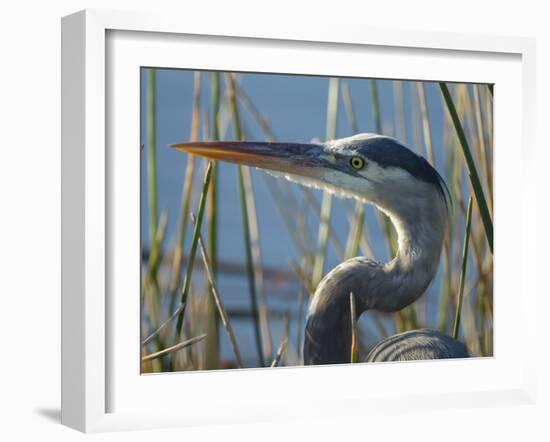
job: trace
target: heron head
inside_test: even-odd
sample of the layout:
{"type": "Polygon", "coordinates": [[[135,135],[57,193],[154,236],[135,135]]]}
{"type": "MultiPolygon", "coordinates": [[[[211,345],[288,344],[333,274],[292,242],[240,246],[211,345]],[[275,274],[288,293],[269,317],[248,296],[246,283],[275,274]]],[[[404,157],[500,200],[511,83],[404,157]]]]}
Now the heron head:
{"type": "Polygon", "coordinates": [[[180,150],[212,159],[221,160],[260,168],[304,185],[323,189],[342,196],[351,197],[375,204],[385,211],[396,212],[404,210],[421,208],[423,204],[429,204],[432,195],[446,203],[447,199],[446,187],[441,177],[433,167],[423,158],[402,145],[393,138],[372,134],[360,134],[354,136],[322,143],[312,143],[306,144],[288,143],[217,141],[180,143],[172,146],[180,150]]]}

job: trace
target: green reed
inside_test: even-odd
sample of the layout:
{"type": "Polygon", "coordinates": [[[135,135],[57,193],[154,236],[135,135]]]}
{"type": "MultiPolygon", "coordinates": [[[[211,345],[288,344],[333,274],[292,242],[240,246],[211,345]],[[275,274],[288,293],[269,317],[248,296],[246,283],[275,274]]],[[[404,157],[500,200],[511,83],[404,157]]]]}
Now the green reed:
{"type": "MultiPolygon", "coordinates": [[[[252,187],[245,187],[245,174],[249,173],[247,166],[238,166],[238,181],[241,204],[241,214],[245,246],[245,255],[251,305],[254,327],[256,346],[259,363],[261,367],[265,366],[263,345],[261,334],[260,318],[257,300],[256,285],[256,280],[252,255],[252,245],[249,218],[249,211],[246,193],[252,193],[252,187]]],[[[235,137],[238,141],[243,139],[240,117],[235,88],[235,80],[233,74],[227,74],[226,79],[228,87],[228,95],[231,112],[233,119],[233,126],[235,137]]]]}
{"type": "Polygon", "coordinates": [[[149,207],[149,236],[150,244],[153,245],[157,229],[158,219],[158,201],[157,178],[156,146],[157,130],[157,120],[156,122],[157,108],[156,91],[157,87],[156,80],[156,69],[148,69],[147,84],[147,169],[148,185],[149,207]]]}
{"type": "MultiPolygon", "coordinates": [[[[198,242],[200,232],[210,183],[212,174],[212,162],[208,162],[198,208],[197,215],[197,222],[195,223],[192,240],[183,287],[180,300],[180,305],[185,306],[187,301],[194,267],[194,263],[198,242]]],[[[183,307],[178,315],[176,330],[176,335],[180,337],[182,329],[185,312],[185,307],[183,307]]]]}
{"type": "MultiPolygon", "coordinates": [[[[185,236],[187,229],[187,222],[189,214],[192,194],[194,173],[196,160],[194,156],[188,155],[184,181],[182,191],[182,199],[175,248],[172,266],[172,279],[170,287],[171,298],[170,311],[174,310],[177,298],[177,291],[181,283],[182,265],[185,241],[185,236]]],[[[201,76],[200,72],[194,72],[194,79],[193,109],[191,126],[190,141],[198,140],[199,135],[201,108],[201,76]]]]}
{"type": "Polygon", "coordinates": [[[459,329],[460,323],[465,281],[468,263],[469,248],[471,224],[472,212],[472,199],[470,196],[469,200],[466,219],[466,223],[464,239],[461,270],[459,286],[457,303],[455,320],[453,330],[453,337],[458,340],[459,329]]]}
{"type": "MultiPolygon", "coordinates": [[[[315,256],[312,278],[312,282],[314,287],[320,282],[324,272],[324,264],[327,251],[327,247],[329,234],[329,227],[332,208],[332,196],[328,191],[324,191],[322,196],[321,215],[318,234],[318,250],[315,256]]],[[[339,85],[339,79],[332,77],[329,81],[327,107],[327,120],[326,139],[331,140],[336,138],[337,129],[338,111],[339,85]]]]}
{"type": "MultiPolygon", "coordinates": [[[[199,246],[206,272],[207,277],[211,288],[211,292],[216,304],[220,318],[227,333],[230,340],[233,351],[239,367],[240,368],[244,367],[241,354],[235,334],[228,315],[218,292],[214,276],[213,269],[201,236],[199,232],[198,240],[199,246]]],[[[196,220],[192,214],[192,220],[196,225],[196,220]]]]}
{"type": "Polygon", "coordinates": [[[452,98],[446,84],[442,82],[439,83],[447,107],[455,128],[457,136],[459,139],[467,166],[472,187],[481,215],[486,234],[486,238],[492,253],[493,250],[493,225],[481,183],[465,133],[463,126],[459,118],[452,98]]]}
{"type": "Polygon", "coordinates": [[[358,363],[358,349],[357,326],[357,320],[356,309],[355,296],[351,292],[349,297],[350,301],[351,337],[351,347],[350,352],[351,356],[350,359],[350,363],[358,363]]]}
{"type": "MultiPolygon", "coordinates": [[[[156,138],[156,92],[147,76],[147,187],[149,202],[150,235],[153,231],[148,269],[144,274],[143,292],[145,317],[150,318],[143,323],[142,372],[151,372],[221,367],[219,340],[216,333],[224,330],[233,351],[230,366],[244,367],[243,359],[253,353],[260,366],[284,366],[300,360],[304,321],[308,298],[323,275],[328,246],[342,259],[363,253],[372,256],[370,239],[382,236],[389,246],[390,257],[394,255],[395,237],[391,224],[382,216],[380,226],[366,224],[363,203],[343,203],[349,229],[344,237],[337,235],[335,220],[331,219],[332,197],[319,201],[317,191],[261,175],[299,256],[291,262],[281,262],[280,269],[292,269],[297,286],[292,311],[285,314],[282,334],[274,335],[278,346],[272,354],[269,318],[281,316],[266,301],[276,289],[271,282],[265,281],[260,250],[261,232],[258,225],[252,182],[248,168],[237,168],[244,250],[243,263],[237,272],[247,279],[249,289],[245,317],[253,324],[254,344],[250,349],[244,348],[230,324],[235,316],[244,313],[225,308],[220,292],[216,274],[224,271],[226,264],[218,257],[217,242],[220,214],[216,198],[212,200],[215,166],[208,162],[203,182],[196,186],[193,181],[195,162],[188,156],[179,210],[180,214],[173,243],[166,244],[166,209],[159,214],[158,201],[156,156],[151,156],[149,149],[156,154],[156,146],[151,137],[156,138]],[[186,246],[185,233],[191,206],[197,195],[199,199],[191,241],[186,246]],[[160,302],[164,293],[171,294],[172,304],[167,315],[160,302]],[[196,287],[200,284],[208,284],[207,296],[201,296],[196,287]],[[153,267],[158,269],[158,282],[149,276],[153,267]],[[205,227],[206,248],[200,230],[203,223],[205,227]],[[314,228],[304,221],[309,218],[319,225],[314,228]],[[198,247],[203,260],[195,260],[198,247]],[[291,340],[289,330],[292,316],[293,323],[291,340]],[[202,265],[204,272],[192,272],[202,265]]],[[[444,245],[439,273],[440,285],[433,284],[420,301],[393,316],[371,311],[366,324],[352,324],[353,345],[350,361],[355,363],[367,350],[374,335],[379,340],[393,333],[392,324],[399,330],[421,327],[435,327],[461,337],[476,356],[492,355],[492,298],[492,251],[480,202],[473,183],[471,162],[476,170],[489,215],[492,204],[492,95],[487,87],[474,87],[469,95],[466,86],[455,86],[450,106],[441,85],[441,109],[449,112],[443,139],[437,137],[432,118],[438,110],[432,92],[439,84],[401,82],[392,86],[394,112],[391,121],[385,121],[380,98],[386,91],[384,83],[370,80],[370,101],[375,131],[406,138],[405,127],[413,130],[416,148],[436,167],[435,160],[444,165],[440,172],[446,180],[454,203],[450,209],[450,224],[444,245]],[[423,315],[423,303],[438,303],[439,313],[423,315]],[[413,93],[411,107],[404,108],[404,93],[407,89],[413,93]],[[471,204],[464,195],[469,177],[472,188],[471,204]],[[478,209],[472,211],[474,201],[478,209]]],[[[244,123],[252,122],[267,140],[276,141],[275,132],[266,113],[256,106],[254,98],[247,95],[243,85],[236,85],[234,74],[210,73],[211,100],[208,109],[201,109],[200,88],[200,73],[196,73],[190,139],[199,139],[199,129],[202,120],[204,137],[223,140],[232,126],[234,139],[244,139],[244,123]],[[251,120],[241,121],[240,110],[244,111],[251,120]],[[220,80],[223,74],[225,79],[225,90],[220,80]]],[[[340,92],[351,134],[359,132],[359,119],[353,104],[353,97],[347,82],[331,79],[327,107],[326,139],[335,138],[340,92]]],[[[355,301],[353,295],[350,300],[350,315],[355,301]]]]}
{"type": "MultiPolygon", "coordinates": [[[[350,258],[358,255],[359,253],[360,242],[363,235],[363,231],[365,219],[365,212],[364,203],[359,200],[355,202],[355,213],[353,219],[354,221],[350,230],[346,244],[344,258],[350,258]]],[[[352,133],[355,134],[359,133],[359,128],[356,115],[354,109],[353,102],[348,84],[344,83],[342,86],[342,96],[345,110],[348,120],[350,123],[352,133]]]]}

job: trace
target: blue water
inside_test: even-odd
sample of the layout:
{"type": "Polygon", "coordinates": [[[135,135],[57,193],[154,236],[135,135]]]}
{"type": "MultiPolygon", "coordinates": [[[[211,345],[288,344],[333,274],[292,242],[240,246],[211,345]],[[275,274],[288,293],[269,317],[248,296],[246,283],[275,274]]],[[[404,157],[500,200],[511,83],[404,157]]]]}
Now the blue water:
{"type": "MultiPolygon", "coordinates": [[[[308,142],[314,139],[325,140],[328,78],[322,77],[261,74],[239,74],[240,86],[266,118],[278,139],[284,141],[308,142]]],[[[189,140],[192,114],[193,72],[184,70],[157,70],[157,149],[159,210],[168,209],[167,246],[174,243],[181,202],[181,195],[187,156],[179,151],[169,148],[169,144],[189,140]]],[[[300,255],[266,186],[266,180],[276,179],[254,169],[252,173],[260,233],[263,262],[265,266],[290,269],[289,260],[299,261],[300,255]]],[[[220,230],[218,248],[220,261],[244,262],[243,232],[235,166],[221,162],[219,170],[219,220],[220,230]]],[[[375,132],[371,102],[370,80],[353,78],[340,81],[349,86],[360,132],[375,132]]],[[[444,112],[437,83],[425,83],[437,168],[443,176],[443,132],[444,112]]],[[[219,287],[228,308],[249,306],[247,283],[244,272],[242,276],[220,275],[219,287]]],[[[420,114],[417,105],[415,83],[404,81],[403,86],[404,109],[406,114],[404,144],[424,155],[423,146],[418,145],[410,116],[420,114]]],[[[297,284],[282,284],[265,287],[269,308],[280,312],[287,309],[296,312],[297,298],[297,284]]],[[[391,135],[395,113],[392,80],[377,80],[385,133],[391,135]]],[[[355,201],[334,199],[331,222],[341,243],[345,244],[349,226],[345,214],[354,207],[355,201]]],[[[146,148],[142,153],[141,198],[141,234],[143,247],[149,248],[149,215],[146,168],[146,148]]],[[[250,321],[236,320],[238,338],[250,364],[254,365],[253,335],[250,321]]],[[[248,139],[265,140],[261,130],[249,114],[241,108],[242,121],[248,139]]],[[[145,118],[147,70],[142,70],[141,129],[142,143],[147,143],[145,118]]],[[[385,239],[380,235],[371,238],[374,257],[384,261],[388,256],[385,239]]],[[[340,98],[337,137],[353,135],[340,98]]],[[[210,73],[202,73],[202,109],[210,109],[210,73]]],[[[366,222],[371,232],[379,232],[378,219],[372,208],[367,208],[366,222]]],[[[340,260],[330,242],[325,269],[333,268],[340,260]]],[[[311,226],[315,243],[318,222],[309,209],[304,222],[311,226]]],[[[281,320],[273,320],[275,347],[281,332],[281,320]]],[[[226,342],[222,340],[222,351],[226,357],[231,358],[231,351],[226,342]]],[[[199,166],[195,186],[199,186],[202,180],[203,169],[199,166]]],[[[223,135],[223,139],[234,139],[230,128],[223,135]]],[[[291,320],[292,332],[296,335],[296,316],[291,320]]],[[[435,298],[429,305],[432,317],[436,304],[435,298]]],[[[312,190],[320,205],[321,192],[312,190]]],[[[436,280],[432,286],[432,292],[439,293],[436,280]]],[[[196,200],[191,207],[196,211],[196,200]]]]}

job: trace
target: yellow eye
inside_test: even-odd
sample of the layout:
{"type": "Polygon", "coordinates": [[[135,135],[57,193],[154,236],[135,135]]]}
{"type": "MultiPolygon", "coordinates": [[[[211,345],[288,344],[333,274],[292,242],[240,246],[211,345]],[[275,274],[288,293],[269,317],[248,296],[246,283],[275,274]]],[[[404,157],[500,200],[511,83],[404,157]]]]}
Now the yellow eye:
{"type": "Polygon", "coordinates": [[[365,160],[361,157],[357,156],[353,156],[350,161],[351,166],[355,169],[358,170],[363,169],[365,165],[365,160]]]}

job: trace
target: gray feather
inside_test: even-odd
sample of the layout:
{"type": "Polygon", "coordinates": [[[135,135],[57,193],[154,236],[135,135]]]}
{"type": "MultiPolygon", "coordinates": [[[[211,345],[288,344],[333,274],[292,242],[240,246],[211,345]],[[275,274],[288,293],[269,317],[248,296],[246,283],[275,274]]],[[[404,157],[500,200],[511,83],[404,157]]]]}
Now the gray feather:
{"type": "Polygon", "coordinates": [[[423,329],[404,332],[388,337],[377,344],[369,353],[366,359],[367,362],[398,361],[439,359],[460,358],[465,358],[469,356],[468,351],[463,343],[435,330],[423,329]]]}

